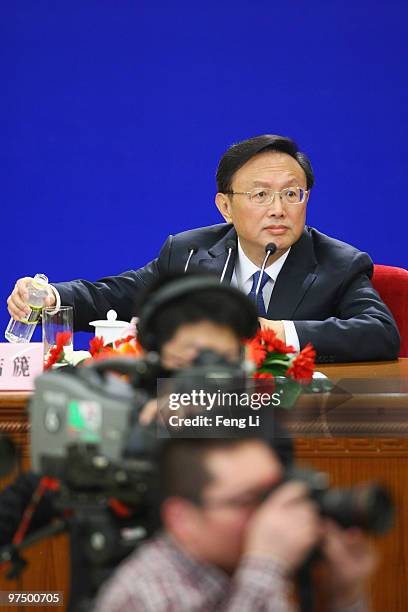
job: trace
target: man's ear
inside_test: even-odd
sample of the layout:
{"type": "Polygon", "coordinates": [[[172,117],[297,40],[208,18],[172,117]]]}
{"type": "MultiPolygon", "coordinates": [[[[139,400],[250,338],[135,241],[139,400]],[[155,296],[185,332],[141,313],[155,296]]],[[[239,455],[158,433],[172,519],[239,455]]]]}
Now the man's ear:
{"type": "Polygon", "coordinates": [[[219,192],[216,195],[215,202],[218,209],[223,217],[227,223],[232,223],[231,206],[231,202],[227,195],[219,192]]]}
{"type": "Polygon", "coordinates": [[[161,508],[161,516],[164,527],[170,532],[182,539],[184,535],[194,530],[199,520],[198,516],[199,512],[198,508],[190,501],[177,497],[170,497],[165,500],[161,508]]]}

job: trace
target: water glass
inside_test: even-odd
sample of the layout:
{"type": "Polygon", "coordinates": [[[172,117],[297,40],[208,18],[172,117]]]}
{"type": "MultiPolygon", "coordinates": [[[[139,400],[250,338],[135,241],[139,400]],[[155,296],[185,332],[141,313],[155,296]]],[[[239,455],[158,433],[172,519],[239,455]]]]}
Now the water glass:
{"type": "Polygon", "coordinates": [[[57,312],[54,307],[44,308],[42,312],[42,321],[44,352],[44,360],[47,361],[51,349],[57,345],[57,334],[63,332],[69,332],[70,336],[67,337],[64,349],[65,357],[69,360],[72,355],[73,349],[73,306],[62,306],[57,312]]]}

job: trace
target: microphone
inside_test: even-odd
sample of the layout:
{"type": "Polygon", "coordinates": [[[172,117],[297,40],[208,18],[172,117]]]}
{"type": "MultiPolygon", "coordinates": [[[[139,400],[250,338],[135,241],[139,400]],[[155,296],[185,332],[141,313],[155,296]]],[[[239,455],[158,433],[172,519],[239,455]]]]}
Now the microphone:
{"type": "Polygon", "coordinates": [[[265,257],[262,264],[260,273],[255,293],[255,297],[259,296],[258,295],[263,276],[267,261],[271,255],[272,255],[276,252],[277,248],[276,244],[272,242],[269,242],[265,247],[265,257]]]}
{"type": "Polygon", "coordinates": [[[191,244],[188,248],[188,257],[185,265],[184,272],[185,273],[186,273],[189,267],[192,256],[198,251],[198,248],[196,244],[191,244]]]}
{"type": "Polygon", "coordinates": [[[228,253],[226,261],[220,278],[220,284],[222,284],[224,280],[225,276],[232,253],[236,250],[236,244],[234,240],[231,239],[226,242],[226,250],[228,253]]]}

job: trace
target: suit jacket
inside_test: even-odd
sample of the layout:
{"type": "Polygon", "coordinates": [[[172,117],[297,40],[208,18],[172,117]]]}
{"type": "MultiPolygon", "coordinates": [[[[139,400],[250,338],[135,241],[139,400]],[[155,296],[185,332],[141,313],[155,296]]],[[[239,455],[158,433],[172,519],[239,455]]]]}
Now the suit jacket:
{"type": "MultiPolygon", "coordinates": [[[[320,362],[337,362],[397,359],[399,351],[400,341],[398,330],[391,314],[370,282],[373,271],[373,263],[368,255],[345,243],[332,238],[306,226],[301,237],[292,247],[275,284],[267,313],[267,319],[294,321],[302,349],[309,341],[315,346],[320,362]]],[[[220,275],[227,259],[226,242],[237,239],[235,227],[224,223],[180,233],[167,239],[158,257],[142,268],[103,279],[94,283],[84,280],[54,284],[61,296],[62,304],[74,306],[76,329],[89,331],[89,321],[106,317],[107,310],[114,308],[118,313],[119,319],[128,320],[135,314],[135,304],[140,291],[163,274],[183,271],[191,244],[199,247],[190,263],[220,275]]],[[[232,257],[224,281],[230,283],[235,263],[232,257]]]]}

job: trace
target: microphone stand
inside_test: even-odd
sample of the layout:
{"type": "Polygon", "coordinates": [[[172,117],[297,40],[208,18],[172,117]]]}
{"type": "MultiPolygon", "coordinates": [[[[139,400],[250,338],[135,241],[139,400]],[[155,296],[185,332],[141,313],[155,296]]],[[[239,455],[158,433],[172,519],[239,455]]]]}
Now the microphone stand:
{"type": "Polygon", "coordinates": [[[273,243],[268,243],[265,248],[266,253],[262,264],[260,273],[255,293],[255,300],[256,300],[259,292],[266,265],[267,262],[270,256],[276,252],[277,248],[277,246],[273,243]]]}
{"type": "Polygon", "coordinates": [[[220,278],[220,284],[222,284],[224,280],[229,263],[231,257],[236,248],[236,244],[233,240],[229,240],[226,245],[226,249],[228,252],[227,258],[220,278]]]}
{"type": "Polygon", "coordinates": [[[187,272],[189,267],[190,263],[192,257],[197,251],[198,250],[196,246],[190,246],[189,251],[188,249],[189,253],[188,258],[185,265],[184,272],[185,273],[187,272]]]}

